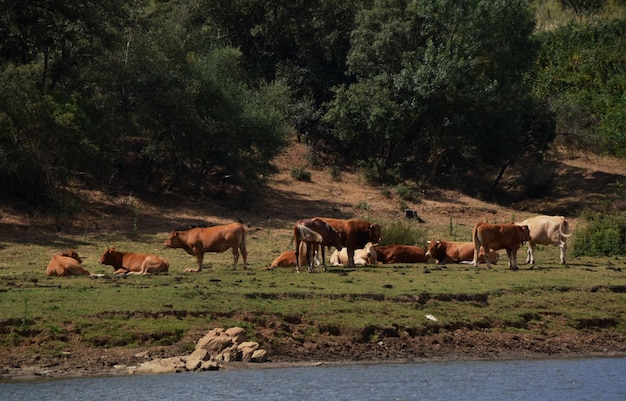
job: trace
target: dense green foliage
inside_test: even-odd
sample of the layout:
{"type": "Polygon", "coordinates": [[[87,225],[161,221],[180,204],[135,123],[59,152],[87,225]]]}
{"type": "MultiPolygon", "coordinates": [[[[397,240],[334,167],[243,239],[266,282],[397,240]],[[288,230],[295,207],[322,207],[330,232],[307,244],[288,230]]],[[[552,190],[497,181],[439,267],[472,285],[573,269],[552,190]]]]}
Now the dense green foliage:
{"type": "Polygon", "coordinates": [[[536,48],[532,40],[533,19],[527,4],[521,1],[484,1],[480,0],[415,2],[400,0],[380,0],[358,14],[348,59],[349,70],[358,79],[353,85],[338,87],[326,119],[345,152],[358,160],[366,160],[384,172],[395,167],[413,177],[440,184],[461,177],[461,172],[477,171],[477,159],[482,170],[487,166],[500,166],[508,160],[524,153],[541,151],[552,138],[549,121],[541,112],[538,101],[533,98],[523,76],[531,67],[536,48]]]}
{"type": "Polygon", "coordinates": [[[596,257],[626,255],[626,212],[609,215],[592,215],[586,216],[584,227],[578,229],[572,242],[573,252],[573,256],[592,256],[596,257]]]}
{"type": "Polygon", "coordinates": [[[622,1],[559,1],[494,0],[442,0],[430,1],[384,0],[352,1],[326,0],[278,2],[266,0],[190,1],[113,0],[109,2],[36,0],[27,2],[7,0],[0,3],[0,197],[39,207],[67,204],[66,188],[75,185],[125,192],[187,191],[196,196],[229,196],[256,191],[274,171],[272,160],[285,147],[289,132],[296,132],[343,163],[364,167],[369,180],[396,185],[405,180],[463,188],[464,176],[494,177],[520,157],[540,158],[558,133],[560,138],[576,137],[576,143],[621,156],[626,154],[623,56],[625,27],[622,1]],[[542,17],[542,30],[536,32],[534,15],[554,14],[553,8],[572,13],[572,24],[551,24],[542,17]],[[608,11],[612,10],[613,18],[590,18],[608,11]]]}
{"type": "Polygon", "coordinates": [[[597,152],[626,157],[626,72],[624,57],[626,53],[626,18],[590,23],[569,24],[551,32],[544,32],[537,36],[542,44],[542,50],[537,60],[535,88],[539,95],[548,101],[557,118],[559,133],[564,142],[597,152]]]}

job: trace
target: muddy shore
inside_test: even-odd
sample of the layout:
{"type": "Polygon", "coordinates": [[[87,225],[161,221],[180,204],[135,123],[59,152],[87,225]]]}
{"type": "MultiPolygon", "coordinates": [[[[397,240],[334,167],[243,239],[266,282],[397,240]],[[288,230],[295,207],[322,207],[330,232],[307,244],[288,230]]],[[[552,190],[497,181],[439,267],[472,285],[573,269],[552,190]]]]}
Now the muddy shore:
{"type": "MultiPolygon", "coordinates": [[[[472,330],[456,330],[456,331],[423,336],[404,336],[383,338],[376,343],[356,343],[350,339],[330,336],[323,336],[301,343],[286,341],[279,346],[270,346],[271,342],[262,345],[270,352],[269,363],[251,363],[235,362],[220,364],[220,369],[230,369],[271,368],[293,366],[316,366],[326,364],[340,364],[480,360],[526,359],[588,357],[607,357],[626,356],[626,336],[622,333],[607,331],[592,333],[563,333],[547,335],[530,335],[472,330]]],[[[7,381],[126,375],[128,371],[127,367],[135,366],[148,359],[163,358],[189,354],[180,346],[145,348],[95,348],[77,344],[68,351],[54,357],[43,357],[42,353],[16,349],[5,349],[0,351],[2,366],[0,370],[0,380],[7,381]]]]}

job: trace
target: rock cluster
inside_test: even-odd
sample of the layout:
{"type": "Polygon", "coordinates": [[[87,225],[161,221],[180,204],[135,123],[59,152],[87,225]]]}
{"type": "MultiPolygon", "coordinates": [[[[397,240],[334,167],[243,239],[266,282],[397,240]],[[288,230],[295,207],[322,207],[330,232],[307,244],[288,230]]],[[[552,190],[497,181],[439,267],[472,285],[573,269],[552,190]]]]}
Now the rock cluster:
{"type": "MultiPolygon", "coordinates": [[[[219,369],[221,363],[240,361],[247,362],[267,362],[267,351],[259,347],[259,342],[248,341],[245,330],[239,326],[227,329],[221,328],[212,329],[203,337],[197,341],[193,352],[189,355],[166,358],[159,358],[150,360],[133,367],[126,367],[129,373],[169,373],[189,371],[203,371],[219,369]]],[[[147,352],[135,355],[139,357],[149,357],[147,352]]]]}

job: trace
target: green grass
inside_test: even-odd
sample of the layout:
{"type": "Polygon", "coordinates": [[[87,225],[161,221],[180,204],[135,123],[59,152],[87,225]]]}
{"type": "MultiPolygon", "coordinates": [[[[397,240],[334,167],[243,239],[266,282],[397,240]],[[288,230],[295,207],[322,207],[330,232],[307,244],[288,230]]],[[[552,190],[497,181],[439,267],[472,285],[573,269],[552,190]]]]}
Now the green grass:
{"type": "MultiPolygon", "coordinates": [[[[357,341],[376,341],[386,328],[425,333],[458,328],[546,333],[568,330],[626,330],[626,273],[607,266],[626,268],[624,261],[614,258],[575,258],[566,267],[558,264],[558,248],[542,246],[537,253],[538,267],[531,271],[523,263],[519,271],[508,271],[504,254],[494,270],[454,264],[442,269],[433,264],[391,265],[351,269],[332,267],[326,272],[296,274],[292,268],[263,270],[279,252],[290,247],[290,239],[285,230],[248,236],[249,269],[231,271],[232,253],[206,254],[202,273],[183,273],[184,268],[194,266],[195,259],[180,250],[163,249],[162,244],[166,234],[113,241],[109,238],[60,237],[58,243],[43,245],[0,243],[0,346],[16,346],[34,342],[50,344],[49,353],[62,352],[63,345],[77,339],[97,347],[124,346],[169,345],[181,341],[187,332],[221,326],[243,325],[254,338],[256,327],[292,328],[275,332],[277,342],[300,326],[303,331],[354,336],[357,341]],[[170,261],[170,272],[164,275],[116,279],[112,267],[98,265],[99,256],[109,244],[120,250],[159,254],[170,261]],[[105,278],[71,277],[45,277],[45,268],[52,254],[70,247],[76,247],[90,272],[107,274],[105,278]],[[435,323],[424,317],[429,313],[440,319],[435,323]]],[[[526,252],[523,247],[518,258],[522,263],[526,252]]]]}

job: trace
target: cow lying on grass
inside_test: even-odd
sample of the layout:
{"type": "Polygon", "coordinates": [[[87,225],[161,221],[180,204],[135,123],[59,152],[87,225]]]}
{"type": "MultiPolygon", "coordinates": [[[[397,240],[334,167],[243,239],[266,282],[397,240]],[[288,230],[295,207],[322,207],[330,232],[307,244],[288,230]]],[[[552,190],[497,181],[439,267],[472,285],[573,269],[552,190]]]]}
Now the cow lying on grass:
{"type": "Polygon", "coordinates": [[[76,275],[91,276],[91,273],[84,268],[81,264],[82,260],[74,249],[71,249],[66,252],[54,255],[48,265],[46,272],[47,276],[69,276],[76,275]]]}
{"type": "Polygon", "coordinates": [[[99,261],[100,264],[113,266],[115,270],[115,275],[122,275],[135,274],[146,275],[164,272],[168,272],[169,264],[165,259],[153,254],[140,254],[128,252],[122,252],[118,251],[113,247],[109,247],[104,252],[99,261]]]}
{"type": "MultiPolygon", "coordinates": [[[[354,265],[373,265],[377,264],[377,260],[376,245],[371,242],[368,242],[365,247],[360,249],[356,249],[354,255],[354,265]]],[[[330,257],[330,263],[335,266],[348,264],[348,258],[347,249],[345,248],[340,251],[336,249],[330,257]]]]}
{"type": "Polygon", "coordinates": [[[428,263],[430,258],[425,255],[424,249],[413,245],[407,245],[393,244],[391,245],[377,246],[376,249],[377,258],[378,262],[385,264],[406,263],[428,263]]]}
{"type": "MultiPolygon", "coordinates": [[[[283,252],[277,257],[273,260],[268,269],[272,269],[276,267],[297,267],[296,256],[294,250],[289,250],[283,252]]],[[[300,247],[299,258],[300,266],[308,264],[308,260],[307,245],[303,242],[300,247]]],[[[319,266],[321,262],[318,257],[318,253],[314,253],[314,262],[315,266],[319,266]]]]}
{"type": "MultiPolygon", "coordinates": [[[[427,241],[428,246],[425,256],[436,260],[437,264],[473,262],[474,246],[473,242],[457,242],[441,240],[435,241],[427,241]]],[[[491,264],[496,264],[499,258],[499,254],[492,250],[489,254],[489,260],[491,264]]],[[[481,248],[481,251],[478,257],[478,263],[486,263],[484,249],[481,248]]]]}

